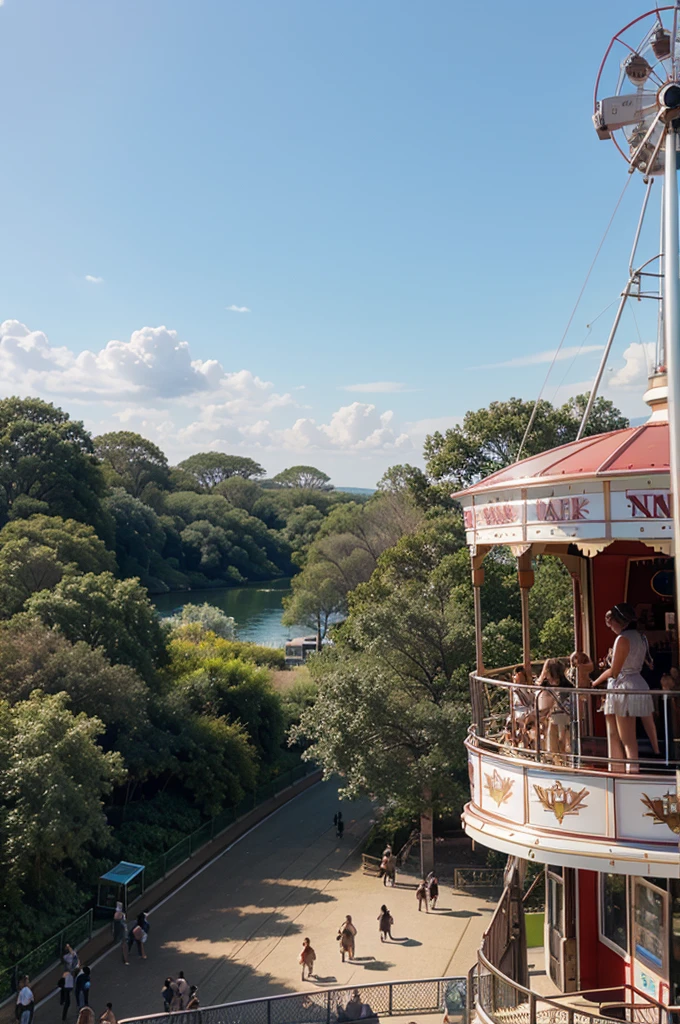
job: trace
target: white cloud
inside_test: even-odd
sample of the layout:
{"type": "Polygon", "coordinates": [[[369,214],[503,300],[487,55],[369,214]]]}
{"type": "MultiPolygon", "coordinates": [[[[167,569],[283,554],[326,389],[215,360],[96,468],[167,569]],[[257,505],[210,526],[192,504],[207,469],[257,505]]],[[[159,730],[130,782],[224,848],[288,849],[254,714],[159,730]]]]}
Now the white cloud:
{"type": "Polygon", "coordinates": [[[361,393],[397,393],[412,390],[407,388],[406,384],[397,382],[385,381],[380,382],[364,383],[358,383],[340,387],[339,390],[361,393]]]}
{"type": "Polygon", "coordinates": [[[393,411],[378,413],[375,406],[355,402],[334,411],[328,424],[317,426],[315,420],[310,418],[299,418],[292,427],[281,432],[281,442],[288,448],[295,450],[311,448],[363,451],[392,448],[412,447],[408,434],[396,431],[391,425],[393,411]]]}
{"type": "Polygon", "coordinates": [[[505,361],[471,367],[471,369],[488,369],[512,367],[520,367],[551,363],[554,357],[556,362],[564,361],[575,357],[603,351],[604,345],[570,346],[562,348],[556,356],[554,349],[517,357],[505,361]]]}
{"type": "Polygon", "coordinates": [[[240,313],[248,313],[252,311],[249,308],[244,306],[238,306],[234,304],[229,305],[225,308],[229,311],[240,313]]]}
{"type": "Polygon", "coordinates": [[[85,275],[85,279],[88,283],[95,284],[99,284],[103,283],[103,277],[88,274],[85,275]]]}
{"type": "Polygon", "coordinates": [[[647,380],[653,360],[655,346],[650,343],[633,342],[623,351],[624,365],[612,371],[607,381],[608,387],[614,390],[635,390],[641,394],[646,388],[647,380]]]}
{"type": "Polygon", "coordinates": [[[195,358],[188,343],[167,327],[145,327],[133,332],[128,341],[111,340],[103,346],[78,353],[67,346],[54,346],[42,331],[33,331],[17,320],[0,323],[0,394],[33,394],[61,404],[96,433],[124,428],[142,433],[160,445],[174,462],[200,449],[271,453],[272,461],[287,456],[283,453],[317,450],[342,456],[354,453],[357,459],[382,462],[396,449],[414,449],[410,430],[398,426],[391,411],[380,411],[375,405],[356,401],[336,409],[321,422],[305,414],[290,393],[277,392],[273,383],[244,368],[230,372],[217,360],[195,358]]]}
{"type": "Polygon", "coordinates": [[[462,425],[463,421],[463,416],[444,416],[440,417],[433,417],[411,422],[404,423],[404,429],[409,436],[417,445],[421,445],[426,436],[430,435],[438,431],[444,433],[447,429],[451,429],[456,426],[462,425]]]}

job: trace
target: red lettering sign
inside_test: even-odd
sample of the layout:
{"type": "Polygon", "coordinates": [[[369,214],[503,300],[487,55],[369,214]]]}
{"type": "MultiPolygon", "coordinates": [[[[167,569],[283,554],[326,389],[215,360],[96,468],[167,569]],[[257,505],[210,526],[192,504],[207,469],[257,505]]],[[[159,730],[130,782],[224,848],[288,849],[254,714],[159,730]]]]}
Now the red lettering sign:
{"type": "Polygon", "coordinates": [[[632,518],[665,519],[671,518],[671,496],[669,491],[657,492],[634,491],[626,490],[626,496],[630,504],[632,518]]]}
{"type": "Polygon", "coordinates": [[[572,497],[571,498],[551,499],[547,501],[536,500],[536,516],[539,521],[558,522],[585,520],[590,512],[589,507],[590,499],[586,498],[572,497]]]}

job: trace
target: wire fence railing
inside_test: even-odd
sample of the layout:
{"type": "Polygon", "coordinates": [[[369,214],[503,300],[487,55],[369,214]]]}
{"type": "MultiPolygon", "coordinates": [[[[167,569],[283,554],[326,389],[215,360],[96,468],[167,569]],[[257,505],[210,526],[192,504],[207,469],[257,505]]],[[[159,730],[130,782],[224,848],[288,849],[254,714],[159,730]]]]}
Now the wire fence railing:
{"type": "Polygon", "coordinates": [[[360,1019],[364,1021],[383,1017],[430,1013],[447,1013],[452,1024],[466,1022],[467,978],[457,976],[449,977],[389,982],[274,996],[168,1014],[164,1013],[126,1019],[118,1024],[339,1024],[360,1019]]]}
{"type": "Polygon", "coordinates": [[[0,974],[0,1002],[18,990],[18,980],[24,976],[34,977],[48,966],[62,957],[68,944],[75,948],[92,938],[94,927],[94,915],[93,908],[89,908],[86,912],[63,928],[0,974]]]}
{"type": "MultiPolygon", "coordinates": [[[[197,853],[202,847],[216,838],[240,818],[317,769],[313,764],[303,763],[282,774],[250,794],[235,807],[226,809],[180,841],[164,853],[146,864],[143,876],[143,893],[197,853]]],[[[91,907],[76,919],[9,967],[0,971],[0,1003],[17,991],[18,980],[25,975],[34,978],[46,970],[63,956],[66,943],[76,948],[92,938],[95,922],[95,908],[91,907]]]]}

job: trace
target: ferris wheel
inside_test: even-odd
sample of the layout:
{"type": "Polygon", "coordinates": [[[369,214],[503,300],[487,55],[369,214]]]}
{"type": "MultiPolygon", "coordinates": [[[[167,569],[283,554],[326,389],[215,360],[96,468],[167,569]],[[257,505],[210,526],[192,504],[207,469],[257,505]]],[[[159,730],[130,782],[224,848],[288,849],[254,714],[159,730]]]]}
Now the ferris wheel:
{"type": "Polygon", "coordinates": [[[600,139],[612,140],[629,165],[631,173],[637,170],[646,176],[663,174],[665,169],[664,155],[667,137],[670,130],[677,141],[677,131],[680,118],[680,40],[678,36],[680,7],[676,4],[671,6],[659,6],[637,17],[612,37],[599,69],[595,86],[593,123],[600,139]]]}

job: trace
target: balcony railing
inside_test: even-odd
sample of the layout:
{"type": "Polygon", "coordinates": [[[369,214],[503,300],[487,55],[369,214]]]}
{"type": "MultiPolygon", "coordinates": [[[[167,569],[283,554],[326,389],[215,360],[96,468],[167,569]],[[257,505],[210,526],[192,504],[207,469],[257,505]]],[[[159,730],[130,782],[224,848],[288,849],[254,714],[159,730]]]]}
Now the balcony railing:
{"type": "Polygon", "coordinates": [[[657,1002],[630,985],[604,990],[588,990],[549,997],[537,993],[515,982],[500,971],[480,952],[477,963],[468,974],[468,995],[470,1006],[476,1007],[479,1017],[495,1024],[620,1024],[623,1019],[641,1024],[665,1024],[674,1018],[680,1007],[670,1007],[657,1002]],[[588,1008],[587,1002],[598,1003],[598,1010],[588,1008]]]}
{"type": "Polygon", "coordinates": [[[535,685],[516,685],[509,680],[512,668],[494,670],[483,676],[473,673],[470,677],[472,709],[471,743],[495,751],[503,757],[527,759],[548,765],[625,773],[633,770],[656,775],[673,774],[680,765],[680,690],[626,691],[627,694],[650,693],[654,700],[657,731],[661,754],[654,755],[646,738],[640,742],[639,756],[634,764],[607,756],[607,738],[595,734],[594,723],[599,712],[598,708],[607,691],[603,688],[548,688],[570,715],[565,749],[560,751],[547,749],[547,717],[540,714],[539,700],[547,688],[535,685]],[[523,704],[529,703],[529,716],[521,716],[517,710],[523,704]],[[526,727],[527,718],[533,725],[526,727]]]}

